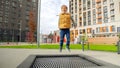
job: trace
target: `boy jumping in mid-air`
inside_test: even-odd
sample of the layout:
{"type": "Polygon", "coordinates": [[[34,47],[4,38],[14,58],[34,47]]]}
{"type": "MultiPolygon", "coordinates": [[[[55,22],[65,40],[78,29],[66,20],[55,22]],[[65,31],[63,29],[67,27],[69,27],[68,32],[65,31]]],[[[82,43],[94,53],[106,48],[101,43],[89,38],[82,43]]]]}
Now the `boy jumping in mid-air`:
{"type": "Polygon", "coordinates": [[[69,49],[70,43],[70,32],[71,22],[72,20],[74,27],[75,25],[75,24],[70,14],[70,13],[67,12],[68,9],[66,5],[62,5],[61,8],[61,12],[59,16],[59,21],[58,26],[60,30],[60,52],[62,52],[62,50],[64,39],[65,34],[67,39],[66,46],[67,49],[70,53],[70,47],[69,49]]]}

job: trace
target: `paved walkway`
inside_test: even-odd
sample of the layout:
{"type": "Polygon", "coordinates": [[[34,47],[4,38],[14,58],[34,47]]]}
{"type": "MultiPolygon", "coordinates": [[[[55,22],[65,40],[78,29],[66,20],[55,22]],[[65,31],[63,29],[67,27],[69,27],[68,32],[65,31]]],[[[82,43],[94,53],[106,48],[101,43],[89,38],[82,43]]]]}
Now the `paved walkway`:
{"type": "Polygon", "coordinates": [[[64,52],[60,53],[58,50],[54,50],[50,49],[52,50],[44,49],[6,49],[2,48],[1,50],[0,48],[0,68],[15,68],[21,63],[30,55],[39,54],[40,55],[53,54],[82,54],[90,56],[100,60],[104,60],[103,61],[107,62],[120,66],[120,55],[116,54],[118,53],[107,52],[93,51],[87,51],[83,52],[80,50],[71,50],[71,52],[70,53],[65,50],[62,51],[64,52]]]}

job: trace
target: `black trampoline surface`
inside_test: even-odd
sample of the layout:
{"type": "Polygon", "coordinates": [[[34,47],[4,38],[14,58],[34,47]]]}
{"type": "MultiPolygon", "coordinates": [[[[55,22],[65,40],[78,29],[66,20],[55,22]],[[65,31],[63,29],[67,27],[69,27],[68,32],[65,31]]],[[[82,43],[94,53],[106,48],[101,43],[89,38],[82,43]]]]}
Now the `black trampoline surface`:
{"type": "Polygon", "coordinates": [[[104,62],[88,56],[82,55],[32,55],[30,56],[21,64],[16,68],[120,68],[120,67],[117,66],[109,63],[104,62]]]}

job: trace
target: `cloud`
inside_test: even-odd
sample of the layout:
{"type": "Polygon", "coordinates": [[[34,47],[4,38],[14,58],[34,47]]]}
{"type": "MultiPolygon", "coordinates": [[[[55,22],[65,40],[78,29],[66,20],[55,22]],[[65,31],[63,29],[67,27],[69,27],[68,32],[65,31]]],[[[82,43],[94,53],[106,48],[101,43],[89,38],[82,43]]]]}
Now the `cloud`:
{"type": "Polygon", "coordinates": [[[40,32],[42,32],[44,34],[49,34],[51,31],[58,30],[58,16],[55,15],[58,15],[60,12],[60,7],[63,3],[64,4],[68,5],[68,0],[41,0],[41,17],[40,21],[41,19],[40,28],[40,32]]]}

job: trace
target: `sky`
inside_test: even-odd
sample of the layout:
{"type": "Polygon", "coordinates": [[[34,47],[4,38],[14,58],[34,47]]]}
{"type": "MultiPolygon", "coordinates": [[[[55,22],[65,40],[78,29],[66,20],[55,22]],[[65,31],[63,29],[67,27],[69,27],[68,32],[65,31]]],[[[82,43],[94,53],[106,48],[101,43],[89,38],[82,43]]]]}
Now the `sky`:
{"type": "Polygon", "coordinates": [[[58,28],[58,18],[60,17],[57,16],[60,12],[61,7],[60,9],[61,5],[63,5],[64,4],[68,6],[69,2],[69,0],[41,0],[41,12],[40,25],[40,33],[45,34],[50,34],[48,33],[52,32],[56,30],[60,30],[58,28]]]}

